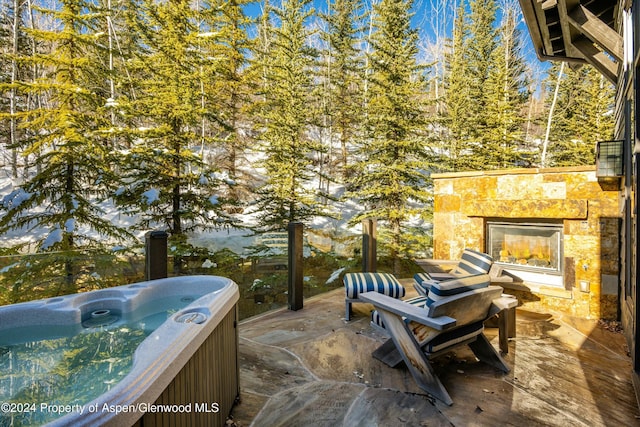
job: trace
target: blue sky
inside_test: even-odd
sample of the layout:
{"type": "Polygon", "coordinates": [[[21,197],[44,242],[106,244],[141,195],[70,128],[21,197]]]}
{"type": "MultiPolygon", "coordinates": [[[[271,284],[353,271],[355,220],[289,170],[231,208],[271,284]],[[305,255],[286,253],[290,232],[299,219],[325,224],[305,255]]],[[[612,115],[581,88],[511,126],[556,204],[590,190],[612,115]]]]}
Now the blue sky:
{"type": "MultiPolygon", "coordinates": [[[[414,15],[412,21],[414,28],[419,29],[421,49],[428,49],[437,42],[438,38],[450,37],[455,16],[455,10],[460,0],[415,0],[413,9],[414,15]]],[[[529,36],[524,20],[521,20],[520,27],[523,37],[523,52],[529,63],[533,68],[543,72],[549,65],[538,60],[529,36]]],[[[265,2],[261,1],[247,5],[247,13],[252,16],[257,16],[265,2]]],[[[313,0],[313,7],[318,11],[327,12],[329,0],[313,0]]],[[[512,3],[520,11],[518,0],[497,0],[497,4],[512,3]]],[[[380,0],[363,0],[367,8],[371,8],[371,3],[380,0]]],[[[273,4],[278,4],[283,0],[268,0],[273,4]]]]}

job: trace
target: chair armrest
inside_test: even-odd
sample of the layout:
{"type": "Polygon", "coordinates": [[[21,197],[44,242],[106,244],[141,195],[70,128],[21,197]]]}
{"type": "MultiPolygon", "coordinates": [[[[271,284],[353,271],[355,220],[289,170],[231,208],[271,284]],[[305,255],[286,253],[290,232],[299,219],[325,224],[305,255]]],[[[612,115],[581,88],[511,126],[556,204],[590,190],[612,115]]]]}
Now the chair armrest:
{"type": "Polygon", "coordinates": [[[435,280],[441,281],[444,280],[451,279],[455,278],[455,276],[449,273],[428,273],[431,278],[435,280]]]}
{"type": "Polygon", "coordinates": [[[459,261],[449,260],[423,259],[417,259],[413,261],[419,266],[426,272],[430,274],[433,272],[437,272],[441,273],[452,270],[458,265],[459,261]]]}
{"type": "Polygon", "coordinates": [[[456,325],[456,319],[446,316],[441,316],[433,318],[429,317],[427,311],[423,308],[414,306],[410,304],[376,292],[367,292],[359,295],[360,300],[366,302],[373,304],[375,308],[390,312],[416,322],[437,330],[443,330],[448,329],[456,325]]]}
{"type": "Polygon", "coordinates": [[[516,297],[509,295],[502,294],[504,295],[499,298],[492,300],[492,304],[489,312],[489,316],[492,316],[504,310],[514,308],[518,306],[518,301],[516,297]]]}

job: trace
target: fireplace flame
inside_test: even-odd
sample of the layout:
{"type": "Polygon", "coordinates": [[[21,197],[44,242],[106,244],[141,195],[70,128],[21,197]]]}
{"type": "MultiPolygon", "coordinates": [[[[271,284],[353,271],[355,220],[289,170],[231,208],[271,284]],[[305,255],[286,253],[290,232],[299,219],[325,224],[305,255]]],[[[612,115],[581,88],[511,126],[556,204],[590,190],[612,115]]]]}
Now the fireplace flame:
{"type": "Polygon", "coordinates": [[[551,250],[549,240],[543,237],[533,236],[522,236],[505,234],[501,245],[500,256],[500,261],[524,265],[526,264],[539,266],[543,264],[548,265],[550,261],[551,250]]]}

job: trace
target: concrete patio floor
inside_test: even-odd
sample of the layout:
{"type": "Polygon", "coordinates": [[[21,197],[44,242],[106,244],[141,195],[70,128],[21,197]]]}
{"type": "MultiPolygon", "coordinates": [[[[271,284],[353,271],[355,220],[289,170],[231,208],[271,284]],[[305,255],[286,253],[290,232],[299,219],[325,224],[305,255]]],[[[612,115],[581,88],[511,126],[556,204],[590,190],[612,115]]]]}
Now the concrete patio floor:
{"type": "MultiPolygon", "coordinates": [[[[509,352],[505,357],[512,371],[505,375],[476,360],[469,349],[461,348],[434,361],[434,368],[454,401],[451,407],[427,396],[415,383],[407,368],[392,369],[372,357],[371,353],[385,340],[385,336],[369,327],[370,304],[355,304],[351,322],[344,321],[344,289],[337,290],[305,300],[303,309],[295,312],[284,308],[242,321],[239,326],[239,346],[241,399],[232,412],[233,420],[238,426],[584,426],[640,426],[640,414],[631,381],[631,364],[623,335],[593,321],[575,319],[557,314],[535,312],[521,308],[517,309],[517,337],[509,342],[509,352]]],[[[497,329],[487,328],[485,333],[497,348],[497,329]]]]}

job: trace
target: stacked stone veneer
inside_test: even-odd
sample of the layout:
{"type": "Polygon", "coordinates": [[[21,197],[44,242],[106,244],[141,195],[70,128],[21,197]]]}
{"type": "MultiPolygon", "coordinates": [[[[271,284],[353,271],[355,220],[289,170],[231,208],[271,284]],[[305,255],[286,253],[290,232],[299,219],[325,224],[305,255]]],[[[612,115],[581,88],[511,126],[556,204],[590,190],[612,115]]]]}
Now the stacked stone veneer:
{"type": "Polygon", "coordinates": [[[517,295],[523,304],[537,308],[557,310],[582,318],[616,318],[619,271],[620,212],[618,191],[604,190],[595,176],[595,166],[545,169],[520,169],[496,171],[434,174],[434,259],[458,259],[465,247],[486,251],[486,222],[500,219],[533,222],[550,220],[563,225],[564,239],[564,288],[530,283],[502,284],[509,292],[517,295]],[[580,281],[589,281],[588,293],[580,290],[580,281]]]}

